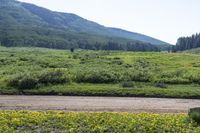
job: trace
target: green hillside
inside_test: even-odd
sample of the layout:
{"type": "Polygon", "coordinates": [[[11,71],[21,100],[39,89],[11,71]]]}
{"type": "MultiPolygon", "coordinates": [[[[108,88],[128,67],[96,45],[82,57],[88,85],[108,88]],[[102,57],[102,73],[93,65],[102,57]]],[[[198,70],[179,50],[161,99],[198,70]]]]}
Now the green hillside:
{"type": "Polygon", "coordinates": [[[31,4],[18,2],[13,0],[0,0],[1,3],[0,8],[0,39],[1,45],[8,46],[32,46],[63,49],[70,48],[97,49],[121,50],[134,51],[158,51],[158,49],[155,45],[165,46],[168,44],[161,41],[152,38],[147,36],[118,29],[105,27],[96,23],[89,21],[78,16],[73,14],[54,12],[47,9],[36,6],[31,4]]]}
{"type": "Polygon", "coordinates": [[[141,34],[131,32],[120,29],[115,28],[111,28],[105,27],[101,25],[91,21],[89,21],[74,14],[65,13],[53,12],[48,10],[31,4],[24,3],[21,5],[35,15],[41,18],[47,23],[50,25],[63,28],[63,27],[74,30],[74,31],[83,32],[89,33],[102,35],[105,36],[111,36],[119,37],[136,40],[140,41],[157,45],[166,45],[167,43],[141,34]]]}

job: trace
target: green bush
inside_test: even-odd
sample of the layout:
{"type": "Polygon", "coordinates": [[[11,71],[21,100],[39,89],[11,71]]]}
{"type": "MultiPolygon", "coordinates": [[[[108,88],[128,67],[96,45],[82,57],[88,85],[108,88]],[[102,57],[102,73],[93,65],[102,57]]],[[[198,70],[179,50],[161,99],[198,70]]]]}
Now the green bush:
{"type": "Polygon", "coordinates": [[[37,79],[30,76],[28,76],[23,78],[19,81],[18,88],[22,90],[27,89],[33,89],[37,87],[37,81],[38,83],[37,79]]]}
{"type": "Polygon", "coordinates": [[[167,86],[164,82],[160,81],[162,82],[157,82],[155,83],[155,87],[163,88],[167,88],[167,86]]]}
{"type": "Polygon", "coordinates": [[[159,75],[159,79],[163,81],[164,83],[173,84],[188,84],[193,82],[194,81],[193,77],[190,77],[189,73],[187,73],[189,72],[183,69],[178,69],[174,71],[169,71],[163,72],[159,75]]]}
{"type": "Polygon", "coordinates": [[[118,57],[114,57],[111,63],[111,64],[122,65],[124,62],[122,59],[118,57]]]}
{"type": "Polygon", "coordinates": [[[12,78],[8,81],[8,85],[9,85],[13,87],[15,87],[21,90],[28,89],[33,89],[37,87],[38,80],[37,78],[30,75],[21,75],[17,76],[14,76],[16,77],[12,78]]]}
{"type": "Polygon", "coordinates": [[[142,70],[138,71],[134,71],[130,73],[133,74],[131,76],[131,80],[134,81],[146,82],[150,82],[153,81],[154,77],[153,73],[150,72],[146,70],[142,70]]]}
{"type": "Polygon", "coordinates": [[[58,70],[48,70],[50,71],[46,71],[41,74],[38,78],[38,82],[42,84],[62,84],[70,81],[70,79],[66,77],[64,71],[58,70]]]}
{"type": "Polygon", "coordinates": [[[192,82],[188,79],[180,78],[181,77],[176,77],[174,78],[164,78],[159,80],[161,80],[165,83],[172,84],[188,84],[192,82]]]}
{"type": "Polygon", "coordinates": [[[42,86],[52,84],[61,84],[65,83],[70,82],[70,78],[66,76],[64,71],[60,70],[47,70],[49,71],[44,71],[40,73],[36,72],[35,72],[28,74],[23,74],[17,75],[13,77],[8,80],[8,85],[19,89],[22,90],[29,89],[33,89],[42,86]]]}
{"type": "Polygon", "coordinates": [[[200,107],[196,107],[198,108],[194,108],[190,109],[188,114],[191,119],[193,120],[198,124],[200,124],[200,107]]]}
{"type": "Polygon", "coordinates": [[[200,84],[200,75],[199,77],[200,73],[196,73],[198,74],[193,74],[189,76],[189,80],[193,83],[200,84]]]}
{"type": "Polygon", "coordinates": [[[154,80],[155,76],[155,72],[158,72],[157,68],[158,69],[157,65],[149,62],[143,59],[139,59],[135,60],[133,65],[133,69],[131,73],[132,74],[131,79],[133,81],[148,82],[152,82],[154,80]]]}
{"type": "Polygon", "coordinates": [[[121,84],[123,88],[131,88],[135,87],[135,84],[133,82],[125,81],[127,82],[122,82],[121,84]]]}
{"type": "Polygon", "coordinates": [[[76,81],[79,82],[97,83],[115,83],[120,81],[120,77],[121,77],[119,73],[113,71],[105,70],[90,70],[92,71],[82,72],[78,72],[76,77],[76,81]]]}

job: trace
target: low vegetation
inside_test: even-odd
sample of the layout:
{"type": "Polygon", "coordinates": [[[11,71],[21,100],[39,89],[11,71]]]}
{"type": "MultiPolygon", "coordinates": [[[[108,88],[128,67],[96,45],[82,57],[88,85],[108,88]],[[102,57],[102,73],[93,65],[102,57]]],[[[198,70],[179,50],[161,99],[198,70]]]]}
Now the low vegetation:
{"type": "Polygon", "coordinates": [[[194,49],[186,50],[182,52],[193,54],[200,54],[200,48],[195,48],[194,49]]]}
{"type": "Polygon", "coordinates": [[[76,49],[72,51],[64,50],[56,50],[37,48],[10,48],[0,47],[0,94],[21,94],[66,95],[78,95],[101,96],[137,96],[160,97],[196,98],[200,98],[200,75],[200,56],[195,54],[181,53],[135,52],[109,51],[89,51],[76,49]]]}
{"type": "Polygon", "coordinates": [[[19,89],[21,90],[30,89],[39,88],[37,87],[51,85],[62,84],[66,83],[70,81],[69,76],[68,78],[65,74],[64,76],[65,72],[66,71],[62,71],[60,69],[56,70],[50,70],[42,72],[32,73],[23,73],[17,74],[8,80],[8,85],[19,89]]]}
{"type": "Polygon", "coordinates": [[[135,114],[129,113],[88,113],[56,112],[50,111],[46,112],[26,111],[0,111],[0,132],[97,132],[101,133],[106,132],[111,132],[115,133],[122,132],[140,132],[144,133],[161,132],[175,132],[179,133],[188,132],[200,132],[200,127],[185,114],[155,114],[139,113],[135,114]]]}
{"type": "Polygon", "coordinates": [[[188,112],[190,118],[196,122],[198,124],[200,124],[200,109],[198,106],[197,108],[193,108],[189,110],[189,114],[188,112]]]}

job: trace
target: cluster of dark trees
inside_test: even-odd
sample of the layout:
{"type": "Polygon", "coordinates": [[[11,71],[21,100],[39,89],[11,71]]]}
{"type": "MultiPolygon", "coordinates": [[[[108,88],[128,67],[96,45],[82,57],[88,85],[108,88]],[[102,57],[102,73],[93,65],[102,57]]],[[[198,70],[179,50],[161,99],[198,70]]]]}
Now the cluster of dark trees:
{"type": "Polygon", "coordinates": [[[155,51],[157,52],[161,50],[158,47],[148,43],[144,43],[135,41],[130,41],[122,43],[115,41],[109,41],[105,43],[96,42],[93,44],[91,44],[86,41],[79,41],[78,44],[78,48],[84,49],[95,50],[115,50],[132,51],[155,51]]]}
{"type": "Polygon", "coordinates": [[[171,47],[171,51],[173,52],[186,50],[200,47],[200,33],[196,34],[191,35],[193,36],[187,37],[180,37],[177,41],[176,45],[171,47]]]}

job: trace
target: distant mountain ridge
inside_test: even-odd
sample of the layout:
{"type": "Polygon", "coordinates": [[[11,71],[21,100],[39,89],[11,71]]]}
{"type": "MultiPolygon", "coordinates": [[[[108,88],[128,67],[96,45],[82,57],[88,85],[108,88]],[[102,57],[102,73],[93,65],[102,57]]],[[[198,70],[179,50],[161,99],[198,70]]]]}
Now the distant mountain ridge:
{"type": "MultiPolygon", "coordinates": [[[[0,0],[0,32],[2,36],[0,36],[0,40],[2,44],[5,43],[12,45],[21,45],[18,43],[25,44],[29,44],[33,41],[38,40],[40,42],[49,40],[48,41],[54,45],[58,44],[58,42],[63,43],[62,45],[71,43],[75,40],[78,46],[77,39],[82,42],[85,41],[85,43],[96,44],[100,43],[104,45],[109,42],[116,42],[120,45],[130,42],[135,45],[141,44],[150,45],[165,46],[169,44],[154,38],[148,36],[120,29],[106,27],[91,21],[85,19],[74,14],[66,13],[54,12],[50,10],[31,4],[19,2],[14,0],[0,0]],[[23,43],[21,38],[24,38],[23,43]]],[[[43,43],[40,44],[43,45],[43,43]]]]}
{"type": "Polygon", "coordinates": [[[47,12],[51,10],[49,10],[42,8],[36,6],[32,4],[23,3],[22,5],[31,12],[36,15],[44,19],[48,24],[56,26],[61,27],[69,28],[70,27],[76,30],[77,31],[87,32],[96,33],[102,35],[122,37],[129,39],[137,40],[153,44],[158,45],[160,45],[167,44],[167,43],[153,38],[148,36],[137,33],[130,32],[125,30],[114,28],[108,28],[91,21],[89,21],[78,16],[74,14],[65,13],[53,12],[47,12]],[[47,13],[47,17],[43,15],[47,13]],[[49,17],[52,20],[50,21],[49,22],[49,17]],[[64,16],[59,16],[61,14],[64,16]],[[56,19],[57,17],[57,21],[56,19]],[[67,19],[67,23],[66,21],[67,19]]]}

